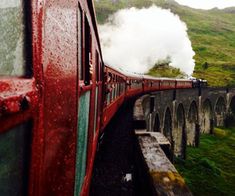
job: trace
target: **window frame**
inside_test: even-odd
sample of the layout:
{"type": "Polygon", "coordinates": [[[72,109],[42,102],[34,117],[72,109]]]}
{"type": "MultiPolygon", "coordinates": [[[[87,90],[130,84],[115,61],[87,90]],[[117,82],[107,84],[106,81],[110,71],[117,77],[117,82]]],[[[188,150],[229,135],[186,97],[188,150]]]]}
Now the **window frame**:
{"type": "Polygon", "coordinates": [[[19,8],[22,9],[22,23],[23,27],[24,27],[22,32],[23,34],[22,39],[23,37],[23,46],[22,50],[24,57],[25,64],[24,65],[24,72],[22,75],[0,74],[0,79],[4,77],[17,78],[32,78],[33,76],[33,56],[32,37],[32,10],[31,1],[25,0],[22,1],[20,0],[20,4],[19,8]]]}

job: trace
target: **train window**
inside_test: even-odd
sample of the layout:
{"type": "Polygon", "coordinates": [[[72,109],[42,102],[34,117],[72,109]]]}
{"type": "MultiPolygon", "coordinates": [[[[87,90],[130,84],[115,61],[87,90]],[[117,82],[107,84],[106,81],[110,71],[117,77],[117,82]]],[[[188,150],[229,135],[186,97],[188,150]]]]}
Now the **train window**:
{"type": "Polygon", "coordinates": [[[109,84],[112,80],[112,76],[113,77],[111,73],[108,73],[107,83],[108,82],[109,84]]]}
{"type": "Polygon", "coordinates": [[[92,58],[91,49],[92,51],[91,42],[92,42],[91,37],[90,27],[88,21],[86,17],[85,20],[85,48],[84,50],[85,54],[85,58],[84,73],[85,71],[84,76],[84,81],[85,85],[89,85],[90,83],[91,76],[90,72],[91,66],[91,56],[92,58]],[[87,52],[88,51],[90,52],[87,52]]]}
{"type": "Polygon", "coordinates": [[[99,63],[99,54],[96,50],[96,71],[95,69],[96,73],[96,81],[100,81],[100,76],[99,78],[100,74],[99,63]]]}
{"type": "Polygon", "coordinates": [[[31,123],[24,123],[3,133],[0,133],[0,189],[1,195],[27,195],[28,186],[29,167],[31,143],[31,130],[32,126],[31,123]]]}
{"type": "Polygon", "coordinates": [[[84,78],[83,79],[83,74],[82,57],[82,23],[83,25],[82,18],[82,11],[80,6],[78,7],[77,22],[77,40],[78,46],[77,44],[78,50],[78,68],[79,80],[83,80],[84,78]]]}
{"type": "Polygon", "coordinates": [[[26,11],[28,11],[30,6],[28,5],[30,1],[14,0],[8,1],[0,1],[0,46],[1,44],[0,51],[0,75],[19,76],[31,76],[32,68],[26,66],[31,65],[31,53],[28,51],[31,51],[31,38],[29,28],[30,21],[29,16],[26,11]]]}

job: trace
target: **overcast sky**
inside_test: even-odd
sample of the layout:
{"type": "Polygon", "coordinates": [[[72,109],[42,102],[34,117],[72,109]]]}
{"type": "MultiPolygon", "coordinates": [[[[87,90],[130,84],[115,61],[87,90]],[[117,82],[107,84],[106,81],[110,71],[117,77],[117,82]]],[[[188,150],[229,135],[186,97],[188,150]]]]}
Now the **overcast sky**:
{"type": "Polygon", "coordinates": [[[202,9],[211,9],[215,7],[217,7],[221,9],[228,7],[232,7],[235,6],[235,0],[175,0],[180,4],[185,5],[193,8],[202,9]]]}

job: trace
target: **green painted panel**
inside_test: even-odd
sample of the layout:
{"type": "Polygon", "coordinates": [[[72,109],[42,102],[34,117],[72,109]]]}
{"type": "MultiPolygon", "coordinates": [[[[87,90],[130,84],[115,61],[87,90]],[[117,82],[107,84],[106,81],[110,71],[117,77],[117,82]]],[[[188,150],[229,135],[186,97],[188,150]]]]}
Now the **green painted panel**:
{"type": "Polygon", "coordinates": [[[78,116],[77,141],[76,161],[76,166],[75,185],[75,189],[74,194],[75,196],[79,196],[80,194],[86,171],[86,166],[87,150],[88,130],[89,114],[90,96],[90,92],[88,91],[80,97],[79,104],[78,116]]]}
{"type": "Polygon", "coordinates": [[[16,195],[27,195],[28,176],[29,162],[30,158],[31,130],[31,123],[24,123],[4,133],[0,133],[0,195],[7,195],[11,196],[16,195]]]}

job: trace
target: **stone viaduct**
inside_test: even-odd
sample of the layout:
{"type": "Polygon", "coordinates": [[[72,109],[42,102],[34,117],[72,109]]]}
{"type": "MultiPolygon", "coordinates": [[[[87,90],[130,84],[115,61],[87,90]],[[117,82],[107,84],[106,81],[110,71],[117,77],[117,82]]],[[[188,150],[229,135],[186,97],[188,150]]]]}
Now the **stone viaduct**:
{"type": "Polygon", "coordinates": [[[183,158],[186,156],[186,145],[199,146],[200,134],[205,133],[212,134],[213,132],[214,126],[225,126],[233,122],[233,117],[235,113],[235,88],[204,88],[200,89],[196,88],[194,89],[186,89],[170,90],[155,92],[144,96],[137,100],[141,105],[144,125],[147,131],[156,132],[161,132],[167,137],[171,144],[172,150],[176,156],[183,158]]]}

